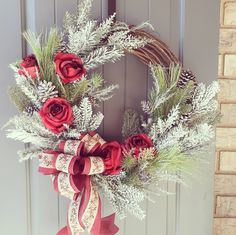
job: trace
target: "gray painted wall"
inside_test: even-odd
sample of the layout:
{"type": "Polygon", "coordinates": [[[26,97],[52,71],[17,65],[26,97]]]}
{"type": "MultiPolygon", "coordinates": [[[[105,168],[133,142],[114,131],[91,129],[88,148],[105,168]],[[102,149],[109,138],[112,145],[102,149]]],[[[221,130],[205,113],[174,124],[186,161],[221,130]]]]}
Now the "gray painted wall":
{"type": "MultiPolygon", "coordinates": [[[[149,20],[155,28],[157,33],[173,50],[179,56],[186,66],[190,68],[197,74],[200,81],[209,82],[217,78],[217,56],[219,9],[219,0],[117,0],[117,8],[118,20],[124,20],[131,24],[136,24],[149,20]]],[[[2,187],[0,197],[0,233],[10,235],[16,233],[20,235],[51,235],[56,233],[59,228],[65,225],[68,201],[53,192],[50,178],[37,174],[37,161],[19,164],[16,155],[16,150],[23,146],[5,138],[1,131],[0,136],[1,158],[0,174],[2,187]]],[[[129,215],[124,221],[116,220],[120,227],[119,235],[212,235],[214,153],[213,150],[205,154],[209,164],[204,167],[200,176],[190,180],[188,189],[169,183],[162,186],[176,193],[176,195],[158,197],[154,196],[155,204],[147,201],[142,204],[147,212],[147,219],[141,222],[129,215]]],[[[6,90],[9,84],[13,82],[12,75],[8,68],[8,64],[26,53],[24,45],[21,40],[21,29],[29,28],[38,32],[55,24],[61,27],[63,14],[68,10],[75,10],[77,0],[10,0],[3,2],[0,11],[0,30],[1,34],[0,41],[0,102],[2,108],[0,114],[0,125],[2,126],[15,111],[8,98],[6,90]]],[[[106,139],[119,138],[121,127],[122,114],[125,108],[131,107],[140,110],[140,101],[146,98],[148,89],[151,85],[147,67],[143,65],[135,58],[131,56],[127,56],[115,64],[108,64],[98,69],[109,83],[118,83],[120,88],[115,97],[100,108],[105,113],[105,120],[99,131],[106,139]]],[[[107,16],[107,0],[94,0],[93,16],[100,20],[107,16]]],[[[110,206],[105,206],[103,210],[104,215],[111,212],[110,206]]],[[[108,204],[104,201],[103,205],[108,204]]]]}

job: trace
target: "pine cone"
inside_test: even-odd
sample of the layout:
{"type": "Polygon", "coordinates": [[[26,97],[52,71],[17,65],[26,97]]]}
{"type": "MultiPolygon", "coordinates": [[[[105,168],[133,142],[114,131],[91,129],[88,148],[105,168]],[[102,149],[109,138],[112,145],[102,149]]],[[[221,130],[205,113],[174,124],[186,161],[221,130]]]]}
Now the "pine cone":
{"type": "Polygon", "coordinates": [[[189,70],[182,70],[181,74],[180,75],[179,80],[177,84],[177,87],[182,88],[186,86],[186,84],[190,81],[194,81],[195,83],[196,78],[194,74],[189,70]]]}
{"type": "Polygon", "coordinates": [[[53,82],[48,82],[44,80],[45,81],[40,81],[38,88],[38,97],[40,101],[40,102],[44,103],[47,99],[51,98],[58,97],[58,91],[55,90],[55,86],[51,83],[53,82]]]}
{"type": "Polygon", "coordinates": [[[191,114],[192,113],[185,113],[187,114],[182,114],[179,120],[181,123],[185,122],[189,120],[190,120],[191,114]]]}
{"type": "Polygon", "coordinates": [[[32,116],[35,111],[38,112],[38,110],[39,110],[37,106],[33,105],[26,107],[24,111],[28,116],[32,116]]]}
{"type": "Polygon", "coordinates": [[[178,120],[171,126],[175,127],[177,126],[181,123],[184,123],[190,120],[191,116],[191,113],[184,113],[186,114],[182,114],[178,120]]]}

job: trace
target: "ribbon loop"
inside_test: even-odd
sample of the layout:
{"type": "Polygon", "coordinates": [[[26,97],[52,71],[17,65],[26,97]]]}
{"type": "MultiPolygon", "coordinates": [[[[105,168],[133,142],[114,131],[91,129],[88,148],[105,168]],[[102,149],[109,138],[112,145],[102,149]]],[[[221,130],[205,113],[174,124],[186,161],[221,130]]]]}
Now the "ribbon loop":
{"type": "Polygon", "coordinates": [[[82,191],[84,182],[84,177],[76,177],[72,175],[62,172],[61,172],[56,176],[54,177],[53,182],[54,190],[64,196],[72,200],[75,200],[78,196],[78,194],[82,191]]]}
{"type": "Polygon", "coordinates": [[[66,154],[62,153],[58,155],[56,159],[56,163],[55,166],[57,170],[74,175],[78,173],[79,173],[79,162],[81,159],[79,157],[66,154]]]}
{"type": "Polygon", "coordinates": [[[71,201],[68,212],[67,226],[60,230],[56,235],[78,235],[86,229],[93,235],[114,235],[118,230],[117,226],[114,223],[114,214],[103,219],[101,217],[101,200],[96,186],[91,181],[91,175],[100,174],[104,172],[106,167],[105,164],[104,159],[96,155],[102,152],[106,142],[100,136],[100,135],[94,132],[90,132],[81,136],[80,140],[65,140],[59,142],[57,151],[48,150],[39,154],[39,171],[44,174],[49,175],[53,175],[53,182],[54,190],[64,196],[70,199],[71,201]]]}
{"type": "Polygon", "coordinates": [[[58,171],[55,166],[56,156],[57,158],[57,152],[53,151],[45,151],[41,153],[40,153],[38,157],[39,159],[39,172],[45,175],[55,174],[59,172],[58,171]]]}
{"type": "Polygon", "coordinates": [[[81,173],[81,174],[86,175],[91,175],[103,173],[105,169],[105,166],[103,161],[102,158],[93,156],[91,156],[83,159],[84,163],[84,167],[81,173]]]}
{"type": "Polygon", "coordinates": [[[62,153],[70,154],[76,156],[80,156],[84,147],[84,143],[82,141],[78,140],[67,140],[65,141],[60,141],[60,144],[59,142],[58,147],[59,151],[64,152],[62,153]]]}
{"type": "Polygon", "coordinates": [[[91,135],[87,134],[85,134],[82,138],[81,140],[84,144],[84,154],[88,155],[91,154],[95,153],[98,148],[100,147],[100,143],[94,139],[91,135]]]}

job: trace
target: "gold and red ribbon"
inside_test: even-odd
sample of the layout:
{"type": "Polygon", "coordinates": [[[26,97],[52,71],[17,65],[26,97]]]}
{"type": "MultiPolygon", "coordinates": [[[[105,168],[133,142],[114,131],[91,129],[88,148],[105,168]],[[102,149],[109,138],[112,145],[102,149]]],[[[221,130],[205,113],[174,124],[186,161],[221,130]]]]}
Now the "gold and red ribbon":
{"type": "Polygon", "coordinates": [[[85,134],[78,140],[66,140],[59,143],[57,152],[50,150],[42,152],[39,156],[39,172],[46,175],[53,175],[53,185],[55,190],[62,195],[71,199],[71,201],[68,212],[67,221],[67,226],[58,232],[57,235],[78,235],[86,230],[93,235],[113,235],[117,233],[119,229],[114,223],[115,214],[113,214],[104,218],[101,218],[101,200],[96,185],[93,184],[91,180],[91,175],[104,173],[105,167],[103,159],[97,155],[106,142],[96,133],[91,133],[89,134],[85,134]]]}

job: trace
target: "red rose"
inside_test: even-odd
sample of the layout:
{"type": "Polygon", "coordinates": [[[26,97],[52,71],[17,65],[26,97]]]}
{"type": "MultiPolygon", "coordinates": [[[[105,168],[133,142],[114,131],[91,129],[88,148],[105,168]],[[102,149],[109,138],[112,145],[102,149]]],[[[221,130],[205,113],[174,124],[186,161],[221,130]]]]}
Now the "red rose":
{"type": "Polygon", "coordinates": [[[46,128],[50,129],[53,132],[57,134],[65,130],[66,128],[63,124],[69,125],[71,124],[74,118],[73,117],[73,113],[72,109],[70,105],[65,99],[61,98],[50,98],[45,102],[43,106],[40,110],[39,113],[46,128]]]}
{"type": "Polygon", "coordinates": [[[131,150],[132,148],[136,150],[135,151],[136,155],[138,155],[140,151],[140,149],[148,148],[153,147],[153,143],[152,141],[146,134],[142,133],[141,134],[137,134],[130,137],[125,141],[125,145],[124,146],[126,150],[131,150]]]}
{"type": "Polygon", "coordinates": [[[20,64],[21,69],[18,70],[18,73],[21,75],[27,76],[26,73],[27,72],[32,79],[38,78],[37,77],[37,76],[39,69],[38,63],[35,56],[32,54],[33,55],[29,55],[23,59],[23,60],[20,64]]]}
{"type": "Polygon", "coordinates": [[[56,72],[59,76],[60,77],[62,82],[66,84],[74,81],[79,80],[85,75],[86,75],[86,70],[83,65],[82,59],[73,54],[67,53],[63,53],[61,52],[56,55],[54,60],[56,65],[56,72]]]}
{"type": "Polygon", "coordinates": [[[101,155],[103,159],[105,165],[105,169],[104,174],[107,175],[112,175],[117,174],[119,173],[121,169],[122,153],[121,147],[119,143],[115,141],[114,141],[106,143],[102,146],[102,150],[101,155]]]}

